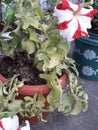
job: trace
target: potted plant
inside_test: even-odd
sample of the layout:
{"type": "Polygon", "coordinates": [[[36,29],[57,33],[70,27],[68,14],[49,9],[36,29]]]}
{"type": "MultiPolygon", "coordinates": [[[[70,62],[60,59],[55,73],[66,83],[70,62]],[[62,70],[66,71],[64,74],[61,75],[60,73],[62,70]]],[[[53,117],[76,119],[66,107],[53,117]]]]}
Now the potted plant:
{"type": "MultiPolygon", "coordinates": [[[[77,18],[78,12],[80,8],[80,4],[73,4],[67,0],[63,0],[58,4],[56,6],[54,16],[53,14],[53,10],[49,9],[45,10],[41,8],[37,0],[8,0],[10,1],[3,0],[4,3],[6,3],[6,12],[1,21],[1,25],[0,40],[0,50],[6,56],[1,60],[0,65],[1,81],[9,87],[9,83],[12,83],[10,79],[16,74],[19,81],[25,84],[18,90],[18,94],[15,98],[15,100],[22,99],[21,112],[19,112],[24,119],[28,119],[32,124],[32,117],[36,118],[36,115],[39,120],[43,120],[43,113],[51,112],[57,109],[62,112],[66,115],[75,115],[87,110],[88,102],[88,97],[86,93],[82,88],[82,85],[78,83],[77,79],[78,73],[73,60],[67,56],[70,49],[70,45],[68,42],[82,35],[88,27],[75,29],[75,32],[69,32],[72,27],[68,24],[72,21],[65,19],[70,17],[76,16],[76,24],[80,28],[77,18]],[[62,21],[63,15],[62,11],[64,11],[67,17],[62,21]],[[68,9],[72,13],[66,13],[68,9]],[[77,30],[80,33],[77,36],[77,30]],[[57,21],[59,22],[58,27],[57,26],[57,21]],[[60,35],[58,30],[58,29],[60,30],[60,35]],[[41,86],[37,85],[41,83],[41,86]],[[63,39],[66,38],[67,40],[63,39]],[[29,93],[28,91],[29,88],[29,93]]],[[[93,9],[86,11],[92,16],[93,9]]],[[[81,10],[85,10],[82,7],[81,10]]],[[[91,20],[91,18],[88,19],[91,20]]]]}
{"type": "MultiPolygon", "coordinates": [[[[91,22],[92,26],[92,28],[88,30],[89,32],[89,36],[88,38],[82,37],[80,38],[75,40],[75,47],[74,60],[75,58],[77,68],[79,72],[80,76],[81,77],[85,79],[92,80],[98,80],[98,61],[97,63],[98,59],[97,61],[98,55],[97,49],[98,45],[98,13],[94,15],[94,17],[91,22]]],[[[98,1],[96,0],[94,0],[92,4],[92,7],[96,9],[98,9],[98,1]]]]}

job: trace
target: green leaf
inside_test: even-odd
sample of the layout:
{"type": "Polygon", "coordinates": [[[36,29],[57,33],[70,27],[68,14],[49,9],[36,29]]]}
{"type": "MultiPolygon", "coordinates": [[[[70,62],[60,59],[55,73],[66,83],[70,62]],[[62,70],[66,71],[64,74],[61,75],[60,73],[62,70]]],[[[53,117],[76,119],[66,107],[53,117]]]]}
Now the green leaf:
{"type": "Polygon", "coordinates": [[[23,14],[26,16],[22,18],[23,22],[23,29],[27,29],[30,25],[37,29],[39,29],[39,22],[37,17],[35,16],[34,15],[34,14],[28,11],[23,14]]]}
{"type": "Polygon", "coordinates": [[[28,39],[29,40],[23,40],[22,43],[22,47],[28,54],[32,54],[35,50],[35,46],[34,42],[28,39]]]}
{"type": "Polygon", "coordinates": [[[46,58],[46,54],[44,53],[38,53],[37,56],[38,60],[45,60],[46,58]]]}
{"type": "Polygon", "coordinates": [[[79,114],[82,110],[82,102],[77,101],[74,106],[73,110],[71,111],[71,115],[75,115],[79,114]]]}
{"type": "Polygon", "coordinates": [[[13,5],[8,5],[6,11],[6,13],[5,18],[6,22],[10,24],[11,23],[15,20],[15,17],[16,7],[11,6],[13,5]]]}
{"type": "Polygon", "coordinates": [[[31,25],[37,29],[39,29],[39,24],[38,19],[33,19],[33,16],[30,20],[29,18],[30,25],[31,25]]]}
{"type": "MultiPolygon", "coordinates": [[[[49,102],[49,104],[51,104],[52,105],[53,104],[53,106],[57,108],[58,107],[58,104],[59,102],[57,102],[58,101],[60,100],[61,94],[62,92],[61,89],[59,88],[59,86],[55,86],[55,89],[51,89],[51,91],[50,91],[49,95],[47,96],[47,100],[49,102]],[[57,102],[57,103],[56,102],[57,102]]],[[[60,105],[60,104],[59,105],[60,105]]]]}
{"type": "Polygon", "coordinates": [[[86,101],[84,102],[83,103],[83,112],[87,111],[88,107],[88,102],[86,101]]]}
{"type": "Polygon", "coordinates": [[[35,42],[40,42],[38,35],[39,34],[34,31],[36,30],[29,29],[29,33],[30,35],[29,39],[35,42]]]}
{"type": "Polygon", "coordinates": [[[46,100],[42,94],[39,94],[38,97],[37,103],[39,108],[40,108],[44,107],[44,104],[46,100]]]}
{"type": "Polygon", "coordinates": [[[42,71],[43,61],[39,61],[41,62],[38,62],[36,66],[38,69],[38,70],[42,71]]]}
{"type": "Polygon", "coordinates": [[[45,19],[41,8],[40,8],[37,4],[38,8],[36,8],[36,10],[38,14],[41,18],[41,19],[45,19]]]}
{"type": "Polygon", "coordinates": [[[46,71],[48,69],[49,63],[49,58],[47,58],[49,57],[45,58],[44,63],[42,69],[44,71],[46,71]]]}
{"type": "Polygon", "coordinates": [[[56,66],[60,63],[61,55],[57,54],[53,55],[50,57],[50,59],[48,67],[51,68],[55,67],[56,66]]]}
{"type": "Polygon", "coordinates": [[[13,101],[13,102],[8,104],[8,107],[9,111],[15,111],[16,110],[17,112],[18,108],[19,110],[23,101],[21,100],[17,100],[13,101]]]}
{"type": "Polygon", "coordinates": [[[58,48],[61,48],[63,50],[61,51],[65,53],[65,55],[67,55],[70,49],[70,45],[68,43],[64,42],[62,43],[60,42],[58,46],[58,48]]]}
{"type": "Polygon", "coordinates": [[[68,112],[69,111],[70,113],[71,109],[71,106],[73,102],[73,96],[70,94],[63,94],[61,100],[61,105],[58,110],[60,111],[64,111],[64,113],[68,112]],[[70,108],[69,110],[67,109],[70,108]]]}
{"type": "Polygon", "coordinates": [[[45,34],[48,28],[48,25],[42,24],[41,24],[38,26],[40,30],[42,30],[45,34]]]}
{"type": "Polygon", "coordinates": [[[48,55],[51,54],[55,53],[57,50],[57,48],[55,47],[50,47],[46,48],[45,52],[46,51],[48,55]]]}
{"type": "Polygon", "coordinates": [[[50,75],[43,73],[45,74],[40,74],[40,77],[46,80],[51,81],[53,80],[53,77],[50,75]]]}
{"type": "Polygon", "coordinates": [[[24,97],[25,101],[31,101],[32,99],[32,97],[28,96],[26,96],[24,97]]]}

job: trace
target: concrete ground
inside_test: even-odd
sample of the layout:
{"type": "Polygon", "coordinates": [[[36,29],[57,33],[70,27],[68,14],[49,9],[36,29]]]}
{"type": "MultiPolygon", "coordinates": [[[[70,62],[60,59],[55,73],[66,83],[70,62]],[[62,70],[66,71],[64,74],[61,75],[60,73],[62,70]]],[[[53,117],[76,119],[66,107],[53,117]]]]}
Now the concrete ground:
{"type": "Polygon", "coordinates": [[[52,113],[49,114],[47,118],[47,123],[39,122],[41,123],[34,124],[31,126],[31,130],[98,130],[98,81],[92,81],[80,79],[80,80],[84,81],[84,85],[85,89],[89,96],[89,105],[88,109],[85,113],[81,113],[80,115],[68,117],[65,116],[61,113],[56,112],[56,111],[52,113]]]}

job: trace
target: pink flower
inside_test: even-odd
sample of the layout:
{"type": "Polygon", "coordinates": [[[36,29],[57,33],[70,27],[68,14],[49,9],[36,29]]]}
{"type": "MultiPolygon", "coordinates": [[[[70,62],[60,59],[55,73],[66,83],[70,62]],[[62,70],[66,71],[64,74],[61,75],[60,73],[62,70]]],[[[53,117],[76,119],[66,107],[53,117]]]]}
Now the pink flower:
{"type": "Polygon", "coordinates": [[[55,7],[54,17],[55,16],[57,16],[58,20],[58,28],[60,31],[60,33],[63,37],[67,39],[67,41],[71,41],[82,36],[84,36],[88,37],[88,34],[87,29],[90,29],[91,27],[91,19],[94,17],[92,16],[98,12],[98,10],[90,9],[82,8],[80,4],[81,3],[78,3],[74,4],[67,0],[62,0],[62,2],[55,7]]]}

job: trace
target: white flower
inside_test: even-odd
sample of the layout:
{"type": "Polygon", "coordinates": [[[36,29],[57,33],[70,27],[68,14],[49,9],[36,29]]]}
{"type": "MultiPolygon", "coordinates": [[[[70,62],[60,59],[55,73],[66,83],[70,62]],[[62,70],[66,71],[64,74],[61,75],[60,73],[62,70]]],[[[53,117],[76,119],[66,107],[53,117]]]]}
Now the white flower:
{"type": "Polygon", "coordinates": [[[17,115],[16,114],[13,118],[9,117],[5,118],[2,118],[0,121],[0,130],[30,130],[30,126],[29,121],[26,120],[25,123],[26,125],[20,128],[19,125],[19,119],[17,115]]]}
{"type": "Polygon", "coordinates": [[[15,115],[13,118],[9,117],[1,119],[0,121],[1,127],[0,125],[0,130],[17,130],[19,126],[19,121],[18,116],[15,115]]]}
{"type": "Polygon", "coordinates": [[[88,37],[88,34],[87,29],[91,28],[91,19],[92,19],[94,14],[97,13],[97,10],[83,8],[81,7],[79,2],[75,4],[74,4],[67,0],[62,0],[62,2],[55,7],[54,17],[55,16],[57,16],[58,20],[58,29],[60,30],[60,34],[70,42],[71,41],[75,39],[76,38],[80,38],[78,37],[84,36],[88,37]]]}

